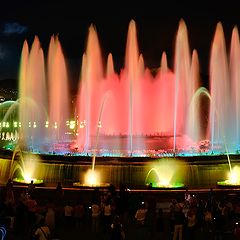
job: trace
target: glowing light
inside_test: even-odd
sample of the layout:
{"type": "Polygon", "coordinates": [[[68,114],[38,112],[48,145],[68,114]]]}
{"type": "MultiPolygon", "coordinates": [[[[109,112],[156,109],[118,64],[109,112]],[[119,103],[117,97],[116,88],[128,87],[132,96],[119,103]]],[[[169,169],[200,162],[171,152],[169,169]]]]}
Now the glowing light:
{"type": "Polygon", "coordinates": [[[86,120],[82,120],[84,121],[80,121],[80,128],[84,128],[86,125],[86,120]]]}
{"type": "Polygon", "coordinates": [[[101,128],[102,126],[102,124],[100,120],[98,123],[98,128],[101,128]]]}
{"type": "Polygon", "coordinates": [[[168,161],[162,160],[162,161],[157,164],[159,165],[156,164],[148,171],[145,182],[149,185],[150,182],[152,185],[152,187],[169,188],[177,188],[185,186],[183,185],[185,184],[179,183],[179,180],[177,180],[176,175],[179,172],[183,172],[178,168],[180,168],[179,164],[176,163],[176,161],[168,161]]]}
{"type": "Polygon", "coordinates": [[[228,175],[228,179],[224,181],[221,181],[217,182],[218,185],[223,186],[236,186],[240,185],[240,167],[237,166],[236,165],[228,175]]]}
{"type": "Polygon", "coordinates": [[[85,184],[91,186],[96,186],[100,184],[100,177],[98,172],[95,171],[97,170],[91,170],[93,169],[89,170],[88,170],[85,177],[85,184]]]}
{"type": "Polygon", "coordinates": [[[232,184],[240,184],[240,168],[237,166],[235,166],[232,171],[232,172],[229,173],[229,182],[232,184]]]}
{"type": "Polygon", "coordinates": [[[16,122],[14,122],[14,127],[17,128],[18,123],[16,122]]]}
{"type": "Polygon", "coordinates": [[[69,124],[70,129],[75,129],[75,121],[70,121],[70,126],[69,124]]]}
{"type": "Polygon", "coordinates": [[[160,182],[156,184],[159,184],[161,186],[169,186],[170,184],[169,179],[163,179],[159,181],[160,182]]]}
{"type": "Polygon", "coordinates": [[[38,179],[37,178],[32,176],[36,176],[37,172],[37,164],[40,159],[39,160],[39,156],[31,155],[33,154],[27,154],[29,155],[25,155],[24,158],[20,154],[20,160],[14,163],[12,171],[14,173],[18,168],[20,171],[21,175],[16,178],[13,178],[13,181],[23,183],[29,183],[33,180],[34,183],[38,183],[38,184],[43,182],[43,180],[38,179]]]}
{"type": "Polygon", "coordinates": [[[32,174],[27,172],[25,173],[24,173],[23,177],[26,182],[31,182],[32,178],[33,179],[31,175],[29,174],[32,174]]]}

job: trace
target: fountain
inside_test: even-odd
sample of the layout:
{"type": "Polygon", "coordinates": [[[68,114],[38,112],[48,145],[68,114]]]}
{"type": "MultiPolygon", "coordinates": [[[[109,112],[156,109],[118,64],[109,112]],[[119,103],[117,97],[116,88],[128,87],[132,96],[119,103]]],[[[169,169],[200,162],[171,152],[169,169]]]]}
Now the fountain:
{"type": "Polygon", "coordinates": [[[240,170],[239,166],[235,166],[229,173],[227,179],[223,181],[218,181],[217,184],[218,186],[223,187],[239,187],[240,185],[240,180],[239,178],[240,174],[240,170]]]}
{"type": "Polygon", "coordinates": [[[149,188],[166,189],[177,189],[182,188],[185,186],[184,185],[181,181],[181,172],[184,172],[184,168],[183,168],[182,164],[180,164],[175,160],[161,159],[160,161],[155,163],[153,167],[148,171],[145,182],[148,187],[149,185],[149,188]]]}
{"type": "Polygon", "coordinates": [[[189,108],[194,94],[199,86],[198,59],[197,52],[193,51],[192,58],[189,50],[187,30],[185,23],[181,19],[176,39],[176,50],[174,72],[168,67],[166,53],[162,54],[161,66],[157,74],[153,76],[148,68],[144,66],[144,60],[138,49],[136,24],[132,20],[129,25],[126,49],[125,66],[118,75],[114,69],[113,57],[109,53],[106,69],[103,63],[97,32],[94,26],[90,26],[89,31],[86,50],[83,56],[78,94],[75,102],[69,101],[67,70],[59,39],[53,36],[50,41],[46,68],[42,49],[39,40],[36,36],[30,50],[26,41],[23,45],[20,70],[19,85],[19,121],[21,125],[19,131],[21,148],[28,150],[31,145],[31,151],[45,154],[54,152],[58,154],[75,153],[79,155],[106,156],[150,156],[154,150],[157,156],[165,152],[174,154],[187,152],[197,145],[199,141],[206,138],[206,134],[200,134],[199,119],[199,113],[193,113],[197,117],[192,117],[192,112],[189,108]],[[69,109],[71,104],[72,115],[69,109]],[[168,97],[168,104],[165,103],[168,97]]]}
{"type": "MultiPolygon", "coordinates": [[[[86,49],[82,57],[82,61],[79,82],[77,87],[76,98],[70,99],[68,87],[68,71],[59,38],[52,35],[49,45],[47,63],[38,36],[34,39],[31,48],[24,42],[22,50],[19,80],[19,99],[1,114],[0,130],[1,134],[1,146],[6,149],[13,148],[17,143],[24,151],[39,155],[44,158],[57,159],[80,157],[91,163],[90,177],[87,183],[94,186],[98,183],[95,169],[96,159],[110,159],[114,162],[128,159],[129,165],[139,157],[152,160],[164,157],[173,158],[187,158],[188,163],[200,157],[226,159],[231,173],[233,172],[230,159],[234,156],[238,156],[240,143],[239,123],[240,119],[240,95],[238,91],[240,79],[240,47],[237,26],[233,29],[229,55],[227,51],[222,24],[217,24],[212,44],[210,59],[210,67],[209,90],[201,85],[199,70],[199,63],[197,50],[191,51],[189,44],[187,27],[184,21],[180,20],[176,35],[173,67],[169,68],[166,53],[162,53],[161,64],[154,75],[145,65],[143,56],[140,52],[138,45],[136,23],[132,20],[129,24],[126,43],[125,64],[118,74],[114,67],[114,57],[110,52],[105,63],[103,59],[96,29],[92,24],[89,28],[86,49]],[[13,117],[12,110],[18,107],[18,113],[13,117]]],[[[159,175],[157,166],[153,166],[149,173],[159,175]]],[[[76,185],[82,184],[76,181],[76,185]]]]}
{"type": "Polygon", "coordinates": [[[30,184],[32,180],[34,185],[38,185],[43,183],[43,181],[44,180],[35,178],[34,176],[36,176],[37,165],[40,159],[37,155],[29,154],[26,155],[26,153],[24,157],[19,147],[17,146],[14,151],[13,154],[11,162],[10,173],[10,179],[13,179],[14,184],[30,184]],[[15,158],[17,155],[19,159],[15,160],[15,158]]]}

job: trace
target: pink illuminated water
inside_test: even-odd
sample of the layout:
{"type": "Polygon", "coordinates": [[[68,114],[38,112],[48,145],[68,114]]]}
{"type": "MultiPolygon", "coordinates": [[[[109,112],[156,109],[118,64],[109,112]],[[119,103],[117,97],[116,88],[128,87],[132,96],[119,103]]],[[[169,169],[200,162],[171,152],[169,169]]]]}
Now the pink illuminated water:
{"type": "MultiPolygon", "coordinates": [[[[186,25],[182,20],[180,23],[176,41],[175,74],[168,68],[166,53],[163,53],[160,69],[155,77],[151,74],[149,69],[145,67],[143,58],[139,51],[137,37],[137,32],[135,22],[131,21],[129,25],[126,47],[125,64],[119,75],[115,75],[112,56],[109,56],[107,67],[103,68],[96,30],[90,26],[87,49],[85,53],[81,79],[79,107],[79,119],[81,123],[85,121],[86,126],[81,129],[78,138],[78,145],[85,150],[90,146],[94,146],[99,120],[101,123],[100,135],[115,136],[126,136],[127,140],[122,148],[131,151],[136,150],[146,149],[147,136],[171,136],[182,135],[181,143],[177,143],[176,137],[169,142],[169,148],[173,149],[178,145],[185,144],[185,136],[189,131],[185,123],[190,121],[188,116],[191,99],[199,84],[197,82],[199,79],[195,77],[196,74],[191,73],[191,58],[188,43],[188,39],[186,25]],[[103,72],[107,73],[104,78],[103,72]],[[89,137],[85,141],[84,137],[89,137]]],[[[195,71],[197,54],[195,54],[192,70],[195,71]]],[[[101,146],[104,148],[109,148],[109,146],[101,146]]]]}
{"type": "Polygon", "coordinates": [[[240,76],[240,48],[238,31],[236,26],[233,31],[229,56],[227,52],[222,25],[218,24],[214,35],[210,57],[210,91],[200,86],[200,68],[197,50],[190,50],[187,27],[184,21],[180,20],[176,35],[173,70],[168,65],[167,54],[163,52],[161,58],[161,63],[156,74],[152,74],[150,69],[145,65],[143,56],[138,46],[136,23],[132,20],[129,25],[126,42],[125,63],[119,73],[115,73],[114,56],[110,53],[104,62],[95,26],[91,25],[88,34],[86,49],[83,55],[76,100],[73,105],[74,116],[69,114],[69,107],[71,101],[68,91],[69,81],[64,57],[58,37],[52,37],[49,46],[48,57],[46,65],[38,37],[34,39],[30,52],[26,41],[23,46],[20,73],[20,101],[20,121],[22,122],[21,135],[27,144],[39,145],[39,151],[56,151],[56,144],[64,146],[64,152],[71,152],[73,148],[79,154],[124,155],[150,155],[155,152],[166,153],[191,152],[191,154],[197,153],[201,144],[210,143],[211,149],[207,147],[203,150],[220,152],[237,151],[240,138],[240,128],[239,124],[240,108],[239,80],[240,76]],[[75,123],[74,128],[70,130],[66,122],[74,119],[75,123]],[[36,122],[38,128],[29,127],[29,122],[36,122]]]}

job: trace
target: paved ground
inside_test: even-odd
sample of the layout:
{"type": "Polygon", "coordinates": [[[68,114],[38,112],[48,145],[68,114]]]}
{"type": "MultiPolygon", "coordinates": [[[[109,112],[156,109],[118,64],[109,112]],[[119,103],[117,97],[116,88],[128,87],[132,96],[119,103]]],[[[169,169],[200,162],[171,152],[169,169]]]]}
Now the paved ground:
{"type": "MultiPolygon", "coordinates": [[[[91,232],[91,224],[89,223],[79,228],[75,228],[74,226],[68,227],[66,226],[57,228],[55,234],[54,240],[60,239],[61,240],[80,240],[78,239],[87,240],[110,240],[110,233],[105,233],[101,231],[97,234],[91,232]]],[[[139,240],[159,240],[157,239],[165,240],[169,240],[173,238],[169,230],[169,226],[166,219],[164,233],[160,236],[155,230],[152,234],[147,227],[138,227],[134,222],[130,220],[124,224],[124,227],[126,235],[126,240],[138,239],[139,240]]],[[[232,229],[230,228],[221,233],[214,232],[206,232],[206,229],[201,230],[197,227],[196,232],[195,239],[190,240],[215,240],[219,239],[224,240],[231,240],[235,239],[233,233],[232,229]]],[[[28,239],[19,236],[13,233],[8,233],[7,239],[12,240],[22,240],[28,239]]],[[[185,233],[183,239],[187,239],[185,233]]]]}
{"type": "MultiPolygon", "coordinates": [[[[134,201],[138,201],[142,198],[145,198],[149,196],[155,196],[159,207],[163,208],[164,212],[164,231],[161,237],[158,234],[153,223],[153,222],[142,227],[138,226],[134,218],[135,207],[133,203],[130,207],[130,213],[122,217],[122,223],[126,233],[126,240],[130,240],[134,239],[141,240],[168,240],[172,239],[170,228],[170,223],[168,211],[168,204],[172,198],[183,196],[184,191],[144,191],[136,192],[138,191],[132,193],[134,197],[134,201]]],[[[92,233],[91,228],[91,222],[90,211],[86,216],[83,223],[80,227],[76,227],[75,224],[65,224],[63,220],[57,225],[55,230],[54,239],[67,240],[110,240],[110,232],[104,232],[101,227],[99,233],[92,233]]],[[[201,228],[199,226],[196,230],[195,239],[190,239],[193,240],[230,240],[234,240],[233,231],[235,224],[235,220],[233,219],[228,221],[225,228],[220,232],[215,231],[213,227],[210,232],[206,227],[201,228]]],[[[87,199],[91,198],[92,191],[79,191],[75,189],[65,189],[65,195],[66,199],[79,199],[77,198],[85,199],[88,205],[87,199]]],[[[37,197],[41,201],[45,199],[51,199],[54,195],[53,189],[40,189],[36,189],[37,197]]],[[[216,190],[215,191],[219,198],[221,196],[225,197],[228,196],[239,197],[239,189],[225,190],[216,190]]],[[[8,231],[6,240],[30,240],[25,236],[21,236],[13,231],[8,231]]],[[[209,190],[189,190],[194,192],[203,198],[207,196],[209,190]]],[[[183,240],[187,239],[185,231],[183,240]]],[[[14,189],[19,192],[22,189],[14,189]]]]}

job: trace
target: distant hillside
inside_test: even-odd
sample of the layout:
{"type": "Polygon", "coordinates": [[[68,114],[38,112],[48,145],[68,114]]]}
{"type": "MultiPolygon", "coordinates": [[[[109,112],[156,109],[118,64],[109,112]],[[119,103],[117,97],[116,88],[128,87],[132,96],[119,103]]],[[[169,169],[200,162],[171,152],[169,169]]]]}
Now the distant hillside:
{"type": "Polygon", "coordinates": [[[0,79],[0,88],[15,90],[19,89],[18,88],[18,84],[17,79],[13,79],[7,78],[9,79],[0,79]]]}
{"type": "Polygon", "coordinates": [[[8,100],[16,100],[18,97],[18,91],[17,93],[18,85],[16,79],[1,79],[0,82],[0,95],[1,101],[8,100]]]}

